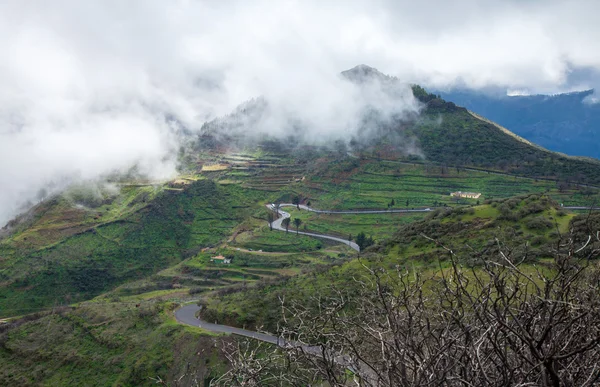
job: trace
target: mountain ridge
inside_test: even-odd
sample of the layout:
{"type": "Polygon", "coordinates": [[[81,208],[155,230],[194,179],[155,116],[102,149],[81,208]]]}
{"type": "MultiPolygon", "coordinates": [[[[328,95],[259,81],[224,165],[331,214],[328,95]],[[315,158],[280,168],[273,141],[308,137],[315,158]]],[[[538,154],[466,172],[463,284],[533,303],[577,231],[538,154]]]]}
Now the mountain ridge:
{"type": "Polygon", "coordinates": [[[495,93],[480,92],[467,89],[459,89],[452,91],[439,91],[442,96],[465,106],[476,113],[502,125],[519,135],[548,149],[575,156],[583,156],[600,158],[600,149],[597,145],[600,141],[600,104],[588,102],[595,92],[593,89],[577,92],[549,95],[508,96],[495,93]]]}

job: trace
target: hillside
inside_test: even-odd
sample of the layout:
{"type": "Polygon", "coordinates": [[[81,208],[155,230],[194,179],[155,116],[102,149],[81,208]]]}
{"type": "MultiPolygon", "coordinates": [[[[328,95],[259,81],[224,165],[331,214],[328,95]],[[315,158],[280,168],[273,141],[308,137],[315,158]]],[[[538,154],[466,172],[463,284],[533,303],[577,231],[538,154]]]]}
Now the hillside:
{"type": "Polygon", "coordinates": [[[543,177],[566,181],[575,181],[586,184],[598,184],[600,180],[600,162],[596,160],[571,157],[545,150],[522,141],[518,138],[507,134],[497,126],[473,116],[464,108],[457,107],[454,103],[445,101],[432,95],[419,91],[416,96],[426,104],[422,121],[416,124],[412,132],[417,137],[427,159],[449,165],[475,166],[495,169],[532,177],[543,177]]]}
{"type": "MultiPolygon", "coordinates": [[[[261,202],[289,202],[295,195],[321,209],[418,208],[460,205],[448,195],[456,190],[482,192],[482,200],[543,191],[564,205],[591,205],[598,195],[597,191],[581,184],[594,184],[600,177],[600,170],[594,162],[553,153],[523,141],[491,123],[473,116],[465,109],[445,101],[417,86],[412,86],[413,95],[423,104],[419,117],[407,117],[380,124],[378,137],[354,139],[328,147],[305,145],[288,139],[264,138],[247,143],[239,131],[256,112],[266,108],[267,102],[260,99],[248,103],[228,117],[206,124],[201,134],[180,157],[189,176],[164,185],[133,185],[121,187],[119,195],[106,194],[103,198],[91,197],[78,188],[42,203],[29,214],[9,224],[11,235],[0,241],[0,307],[4,316],[85,300],[132,281],[143,281],[148,276],[197,256],[200,249],[221,246],[228,238],[243,247],[275,252],[313,251],[322,247],[322,243],[300,238],[301,243],[289,243],[290,236],[274,236],[264,230],[266,214],[261,202]],[[423,155],[406,154],[406,142],[419,151],[423,155]]],[[[346,216],[322,218],[299,213],[293,215],[303,220],[303,230],[337,235],[345,239],[365,231],[381,241],[392,235],[399,225],[419,219],[419,215],[351,218],[346,216]]],[[[364,66],[343,73],[344,77],[360,84],[376,79],[392,92],[401,85],[399,81],[364,66]]],[[[162,280],[139,286],[148,289],[163,289],[162,280]]],[[[233,276],[261,279],[242,270],[233,276]]],[[[219,281],[220,286],[233,280],[219,281]]],[[[190,280],[186,286],[197,287],[190,280]]],[[[462,204],[476,202],[463,199],[462,204]]]]}
{"type": "Polygon", "coordinates": [[[439,92],[444,98],[465,107],[506,127],[531,141],[551,150],[571,155],[584,156],[600,158],[600,151],[597,146],[600,137],[600,105],[585,102],[594,91],[592,90],[554,95],[509,96],[496,94],[492,95],[469,90],[455,90],[447,92],[439,92]]]}
{"type": "Polygon", "coordinates": [[[75,210],[61,198],[37,208],[37,219],[27,228],[0,242],[0,278],[2,282],[0,289],[0,316],[14,315],[58,305],[86,300],[127,281],[141,278],[196,254],[203,247],[214,245],[230,234],[232,229],[247,216],[252,207],[248,200],[252,200],[252,195],[235,187],[220,186],[209,180],[194,181],[185,191],[162,190],[152,199],[146,199],[145,190],[136,190],[123,210],[119,210],[117,200],[91,210],[75,210]],[[112,211],[123,211],[121,216],[100,221],[102,215],[112,211]],[[130,212],[124,211],[144,201],[148,202],[130,212]]]}
{"type": "Polygon", "coordinates": [[[177,324],[169,313],[178,305],[170,302],[100,302],[87,303],[74,308],[62,307],[47,313],[33,314],[0,327],[0,385],[7,386],[151,386],[162,380],[170,385],[202,385],[217,377],[226,370],[225,348],[234,340],[226,337],[218,337],[177,324]]]}
{"type": "MultiPolygon", "coordinates": [[[[573,228],[575,244],[584,245],[589,231],[600,227],[600,216],[596,213],[590,218],[586,215],[577,216],[558,209],[556,203],[546,196],[528,195],[506,199],[499,199],[473,207],[440,209],[423,219],[400,227],[391,238],[385,239],[361,254],[363,259],[332,266],[326,270],[288,279],[282,279],[279,283],[260,286],[253,290],[207,297],[203,302],[208,305],[203,314],[207,320],[238,326],[261,326],[276,333],[282,318],[278,300],[286,299],[291,304],[308,302],[321,296],[325,297],[336,289],[351,288],[355,277],[365,270],[363,265],[391,270],[398,267],[425,277],[436,276],[440,269],[448,268],[450,264],[446,248],[452,250],[461,259],[459,264],[475,268],[480,267],[485,261],[498,259],[499,248],[506,251],[531,269],[536,264],[542,265],[553,257],[553,250],[559,239],[573,228]]],[[[600,243],[596,240],[592,248],[600,243]]]]}
{"type": "MultiPolygon", "coordinates": [[[[383,385],[416,385],[436,379],[441,385],[455,378],[475,384],[505,385],[517,382],[544,385],[551,379],[557,384],[594,385],[600,376],[596,370],[600,333],[596,326],[600,318],[598,303],[598,252],[600,241],[595,234],[600,226],[598,214],[574,217],[561,211],[545,196],[531,195],[490,202],[476,207],[439,211],[429,218],[401,228],[395,237],[364,252],[359,259],[280,282],[233,294],[222,294],[203,300],[202,317],[228,324],[260,327],[288,340],[315,346],[327,361],[319,362],[303,347],[282,348],[283,356],[293,357],[296,376],[303,370],[312,370],[331,383],[347,384],[357,376],[368,385],[379,379],[383,385]]],[[[233,368],[237,378],[268,378],[268,374],[250,374],[243,369],[247,361],[233,368]]],[[[271,359],[262,353],[251,361],[263,364],[259,359],[271,359]]]]}

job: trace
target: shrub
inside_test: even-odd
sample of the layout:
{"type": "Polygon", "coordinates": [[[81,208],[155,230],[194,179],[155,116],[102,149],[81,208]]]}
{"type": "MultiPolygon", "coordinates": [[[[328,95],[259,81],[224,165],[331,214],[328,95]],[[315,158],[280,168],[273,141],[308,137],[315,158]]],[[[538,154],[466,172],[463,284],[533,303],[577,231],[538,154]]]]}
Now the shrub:
{"type": "Polygon", "coordinates": [[[526,225],[528,229],[533,230],[545,230],[550,228],[554,225],[549,220],[541,216],[538,216],[527,221],[526,225]]]}

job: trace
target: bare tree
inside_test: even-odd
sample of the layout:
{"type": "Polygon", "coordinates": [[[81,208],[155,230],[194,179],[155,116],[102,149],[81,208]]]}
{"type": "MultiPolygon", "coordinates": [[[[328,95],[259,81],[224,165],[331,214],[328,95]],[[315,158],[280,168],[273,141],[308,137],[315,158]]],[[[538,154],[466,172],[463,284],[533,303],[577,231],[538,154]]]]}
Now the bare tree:
{"type": "Polygon", "coordinates": [[[315,385],[324,379],[320,369],[311,365],[300,352],[292,351],[278,351],[275,345],[243,339],[235,343],[228,343],[224,350],[231,368],[219,378],[211,381],[210,386],[297,386],[315,385]]]}
{"type": "MultiPolygon", "coordinates": [[[[308,301],[282,301],[283,320],[281,334],[292,345],[280,350],[296,362],[294,366],[307,367],[330,385],[397,386],[504,386],[509,385],[532,386],[590,386],[600,384],[600,271],[597,261],[599,236],[598,231],[582,242],[570,236],[556,243],[552,262],[534,265],[524,264],[525,256],[512,254],[508,247],[497,240],[495,259],[480,259],[479,266],[461,267],[462,259],[451,249],[440,245],[446,253],[449,264],[427,278],[398,266],[393,269],[379,267],[376,262],[362,261],[363,272],[352,279],[352,284],[334,289],[328,293],[319,292],[308,301]],[[307,351],[310,345],[319,351],[307,351]]],[[[304,385],[314,383],[304,379],[304,385]]]]}

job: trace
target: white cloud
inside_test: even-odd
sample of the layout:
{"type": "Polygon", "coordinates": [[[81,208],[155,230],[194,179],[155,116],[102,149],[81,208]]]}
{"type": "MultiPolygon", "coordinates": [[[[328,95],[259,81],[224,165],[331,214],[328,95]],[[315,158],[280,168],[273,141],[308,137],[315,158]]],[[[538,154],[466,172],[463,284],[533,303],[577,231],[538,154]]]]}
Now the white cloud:
{"type": "MultiPolygon", "coordinates": [[[[596,19],[600,6],[596,1],[504,1],[480,0],[415,2],[410,0],[282,1],[150,1],[22,1],[12,0],[0,4],[0,85],[0,224],[14,214],[19,204],[32,197],[43,184],[70,176],[92,178],[138,161],[152,176],[166,176],[174,172],[172,161],[164,161],[176,142],[163,116],[172,114],[191,129],[197,128],[207,119],[230,112],[239,103],[262,94],[268,98],[275,108],[272,131],[290,116],[300,116],[312,124],[316,133],[342,133],[351,126],[356,112],[371,96],[360,95],[338,79],[338,72],[363,62],[404,80],[443,87],[459,82],[474,87],[499,86],[514,90],[553,92],[572,88],[571,74],[579,68],[600,69],[599,28],[596,19]]],[[[403,98],[401,111],[414,109],[413,101],[403,98]]]]}

